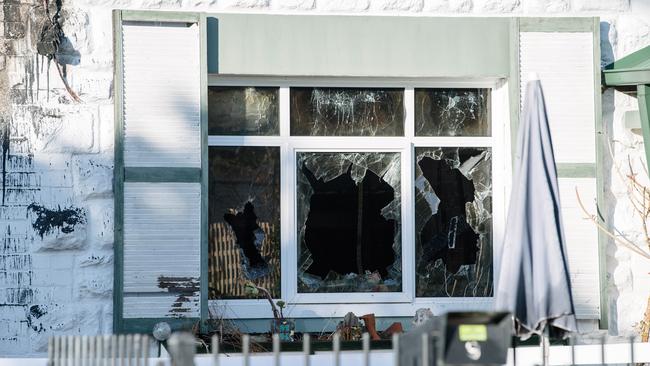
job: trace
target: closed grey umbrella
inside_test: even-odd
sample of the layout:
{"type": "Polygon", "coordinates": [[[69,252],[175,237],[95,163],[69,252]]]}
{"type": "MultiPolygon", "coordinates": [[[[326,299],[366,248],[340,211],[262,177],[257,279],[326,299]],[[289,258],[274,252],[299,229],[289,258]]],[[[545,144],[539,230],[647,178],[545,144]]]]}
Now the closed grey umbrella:
{"type": "Polygon", "coordinates": [[[505,232],[496,291],[496,309],[509,311],[514,315],[517,335],[526,338],[533,334],[542,334],[547,324],[565,332],[577,331],[569,274],[564,234],[562,224],[556,167],[544,99],[540,82],[535,76],[527,85],[518,139],[512,190],[505,232]]]}

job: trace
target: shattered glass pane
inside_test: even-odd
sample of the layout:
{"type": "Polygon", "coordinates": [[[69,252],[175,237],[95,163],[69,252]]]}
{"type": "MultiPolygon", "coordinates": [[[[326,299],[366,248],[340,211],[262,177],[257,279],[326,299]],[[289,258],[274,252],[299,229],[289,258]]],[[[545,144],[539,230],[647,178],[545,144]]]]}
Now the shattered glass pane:
{"type": "Polygon", "coordinates": [[[280,149],[276,147],[218,147],[210,146],[209,154],[209,299],[232,299],[248,297],[244,289],[245,281],[250,281],[269,290],[274,298],[280,298],[280,149]]]}
{"type": "Polygon", "coordinates": [[[300,136],[404,136],[404,120],[403,89],[351,88],[291,88],[290,95],[290,113],[291,135],[300,136]]]}
{"type": "Polygon", "coordinates": [[[448,88],[442,89],[415,89],[415,128],[416,136],[490,136],[490,89],[452,89],[448,88]]]}
{"type": "Polygon", "coordinates": [[[488,297],[493,295],[492,223],[491,150],[487,148],[444,147],[446,148],[416,148],[415,175],[416,212],[415,217],[416,261],[416,297],[488,297]]]}
{"type": "Polygon", "coordinates": [[[209,117],[208,130],[209,135],[279,135],[279,115],[278,111],[279,97],[279,89],[271,87],[248,87],[212,86],[208,89],[208,113],[209,117]]]}
{"type": "Polygon", "coordinates": [[[301,152],[297,154],[297,215],[299,244],[298,263],[298,293],[326,292],[401,292],[401,206],[400,153],[354,152],[325,153],[301,152]]]}

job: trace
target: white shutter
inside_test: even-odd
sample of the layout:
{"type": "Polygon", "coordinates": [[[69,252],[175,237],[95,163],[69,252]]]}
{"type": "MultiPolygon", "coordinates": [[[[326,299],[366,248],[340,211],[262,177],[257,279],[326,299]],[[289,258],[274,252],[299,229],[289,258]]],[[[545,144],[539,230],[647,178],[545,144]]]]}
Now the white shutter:
{"type": "Polygon", "coordinates": [[[200,124],[200,57],[198,24],[175,23],[150,25],[146,23],[135,23],[131,22],[123,25],[124,125],[124,156],[125,166],[140,167],[201,167],[200,124]]]}
{"type": "Polygon", "coordinates": [[[121,249],[116,268],[121,269],[121,289],[122,303],[117,308],[116,331],[148,331],[154,322],[165,319],[173,324],[189,324],[181,321],[201,318],[201,259],[203,234],[202,221],[202,100],[203,96],[200,27],[198,16],[192,21],[177,21],[167,14],[153,13],[153,17],[164,21],[127,20],[116,22],[118,41],[116,45],[121,46],[121,58],[117,68],[122,70],[122,78],[117,83],[116,105],[121,106],[121,124],[116,145],[123,149],[116,149],[116,228],[116,243],[121,249]]]}
{"type": "Polygon", "coordinates": [[[593,213],[597,194],[596,172],[596,122],[594,52],[594,31],[564,32],[545,30],[543,31],[521,31],[520,36],[520,66],[521,96],[525,95],[525,86],[531,72],[537,73],[540,78],[545,98],[558,170],[563,221],[567,242],[572,288],[578,319],[600,319],[599,244],[597,227],[585,218],[578,205],[575,190],[579,191],[583,201],[593,213]]]}

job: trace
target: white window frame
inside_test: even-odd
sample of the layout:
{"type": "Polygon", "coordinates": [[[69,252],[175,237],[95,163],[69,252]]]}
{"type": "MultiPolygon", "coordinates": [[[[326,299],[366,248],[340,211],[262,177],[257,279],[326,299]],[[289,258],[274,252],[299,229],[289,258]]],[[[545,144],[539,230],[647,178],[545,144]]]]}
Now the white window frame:
{"type": "MultiPolygon", "coordinates": [[[[284,313],[287,318],[339,317],[350,311],[360,315],[367,313],[389,317],[412,316],[417,309],[426,307],[437,313],[453,310],[490,310],[493,303],[493,297],[445,297],[415,297],[415,264],[414,211],[414,151],[416,147],[490,147],[492,152],[492,236],[494,273],[497,273],[505,220],[506,205],[505,198],[509,189],[510,165],[510,120],[507,80],[499,78],[465,79],[433,78],[346,78],[242,76],[208,75],[208,86],[250,86],[279,88],[279,110],[280,136],[208,136],[208,146],[275,146],[281,148],[281,297],[289,305],[284,313]],[[296,155],[298,151],[322,152],[359,151],[401,152],[402,196],[401,212],[402,236],[402,291],[395,293],[297,293],[297,255],[298,247],[296,209],[296,155]],[[405,122],[404,137],[357,137],[353,136],[335,137],[289,136],[290,87],[363,87],[404,89],[405,122]],[[491,135],[487,137],[414,137],[414,88],[491,88],[491,135]]],[[[209,300],[209,310],[227,318],[240,319],[270,318],[271,313],[268,301],[260,299],[231,299],[227,300],[209,300]]]]}

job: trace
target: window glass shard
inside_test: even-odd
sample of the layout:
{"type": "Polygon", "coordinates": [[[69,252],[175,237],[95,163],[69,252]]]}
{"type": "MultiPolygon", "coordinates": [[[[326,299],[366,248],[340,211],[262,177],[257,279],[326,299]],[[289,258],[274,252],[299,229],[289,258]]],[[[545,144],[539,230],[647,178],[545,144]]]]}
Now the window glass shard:
{"type": "Polygon", "coordinates": [[[415,173],[415,189],[416,290],[417,297],[485,297],[493,295],[492,222],[491,149],[487,148],[416,148],[415,173]]]}
{"type": "Polygon", "coordinates": [[[404,120],[403,89],[353,88],[306,88],[291,88],[290,95],[290,125],[291,135],[298,136],[404,136],[404,120]]]}
{"type": "Polygon", "coordinates": [[[490,136],[490,89],[463,89],[437,88],[435,89],[415,89],[415,136],[490,136]]]}
{"type": "Polygon", "coordinates": [[[401,291],[401,210],[400,153],[359,153],[355,152],[325,153],[299,152],[297,158],[297,210],[299,247],[298,266],[298,292],[396,292],[401,291]]]}
{"type": "Polygon", "coordinates": [[[262,135],[266,136],[279,135],[279,89],[271,87],[244,87],[222,86],[210,86],[208,90],[208,114],[209,118],[208,131],[209,135],[262,135]]]}
{"type": "Polygon", "coordinates": [[[280,298],[280,149],[276,147],[213,147],[209,147],[209,208],[208,212],[209,228],[209,299],[235,299],[248,297],[244,290],[244,284],[249,280],[268,289],[275,298],[280,298]]]}

